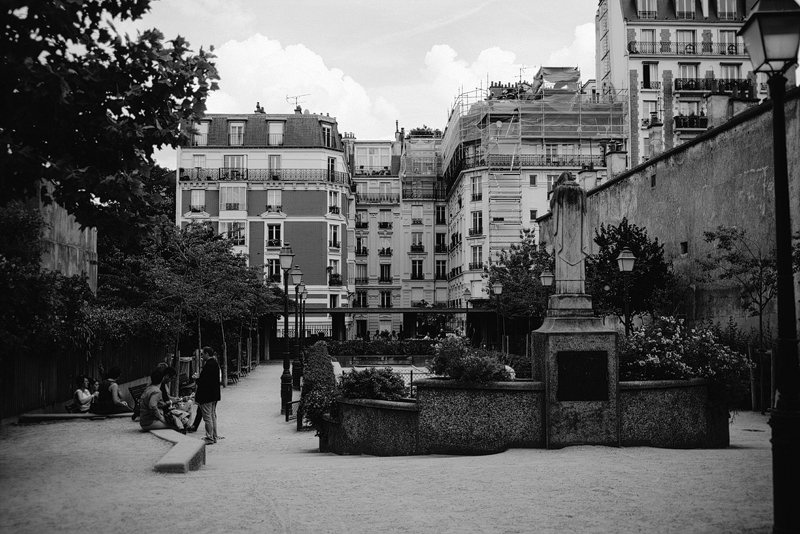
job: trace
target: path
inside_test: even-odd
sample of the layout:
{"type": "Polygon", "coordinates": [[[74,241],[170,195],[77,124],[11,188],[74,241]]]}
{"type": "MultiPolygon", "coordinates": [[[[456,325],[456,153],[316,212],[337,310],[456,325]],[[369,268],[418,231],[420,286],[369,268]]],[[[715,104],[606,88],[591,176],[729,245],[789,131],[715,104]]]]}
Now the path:
{"type": "Polygon", "coordinates": [[[91,532],[108,527],[121,532],[351,532],[477,532],[769,532],[771,523],[771,458],[766,417],[751,413],[738,414],[732,429],[732,446],[724,450],[675,450],[644,448],[572,447],[560,450],[515,449],[501,454],[477,457],[433,456],[385,458],[320,454],[313,432],[298,432],[278,414],[281,365],[262,365],[237,385],[226,388],[218,410],[220,433],[227,438],[207,448],[207,466],[186,475],[161,475],[152,471],[153,464],[170,446],[156,437],[139,432],[130,420],[79,421],[0,428],[0,524],[6,533],[91,532]]]}

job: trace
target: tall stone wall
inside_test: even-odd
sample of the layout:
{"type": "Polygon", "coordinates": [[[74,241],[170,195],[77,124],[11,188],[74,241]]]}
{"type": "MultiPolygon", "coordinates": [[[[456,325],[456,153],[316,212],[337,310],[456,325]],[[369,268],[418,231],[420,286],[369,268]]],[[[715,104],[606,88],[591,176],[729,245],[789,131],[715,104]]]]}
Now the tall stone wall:
{"type": "MultiPolygon", "coordinates": [[[[773,249],[775,240],[772,125],[771,101],[737,115],[732,120],[650,160],[622,174],[589,192],[587,202],[589,220],[595,230],[602,224],[617,224],[626,216],[631,223],[646,228],[648,235],[664,244],[665,255],[677,273],[695,279],[686,313],[689,318],[708,318],[725,323],[730,316],[747,329],[758,323],[742,309],[736,288],[718,281],[702,282],[696,260],[712,252],[712,246],[704,241],[702,233],[722,225],[744,227],[752,240],[773,249]]],[[[793,232],[800,230],[800,88],[787,92],[786,115],[788,163],[793,232]]],[[[551,241],[551,217],[540,221],[540,239],[546,243],[551,241]]],[[[776,332],[774,300],[766,313],[773,336],[776,332]]],[[[795,276],[796,296],[800,296],[795,276]]]]}

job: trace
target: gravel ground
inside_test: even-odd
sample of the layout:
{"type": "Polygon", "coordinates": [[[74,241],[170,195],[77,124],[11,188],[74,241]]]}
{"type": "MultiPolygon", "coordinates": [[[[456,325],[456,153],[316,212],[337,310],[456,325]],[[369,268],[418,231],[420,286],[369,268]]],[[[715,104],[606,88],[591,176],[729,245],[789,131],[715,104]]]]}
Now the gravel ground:
{"type": "Polygon", "coordinates": [[[131,420],[74,421],[0,428],[0,531],[17,533],[74,532],[114,529],[119,532],[354,532],[459,532],[675,532],[767,532],[771,530],[772,507],[770,435],[765,416],[749,412],[737,414],[731,429],[731,447],[723,450],[675,450],[648,448],[572,447],[559,450],[514,449],[501,454],[477,457],[431,456],[385,458],[320,454],[313,432],[297,432],[278,415],[280,364],[262,365],[238,384],[224,390],[218,409],[219,432],[227,438],[207,448],[207,466],[188,475],[156,474],[151,468],[171,445],[139,429],[131,420]]]}

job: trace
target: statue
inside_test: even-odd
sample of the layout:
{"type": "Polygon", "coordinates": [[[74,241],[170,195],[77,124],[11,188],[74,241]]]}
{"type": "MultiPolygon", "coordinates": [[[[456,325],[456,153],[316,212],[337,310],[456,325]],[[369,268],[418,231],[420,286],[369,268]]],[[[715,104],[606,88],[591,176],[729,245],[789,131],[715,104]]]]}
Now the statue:
{"type": "Polygon", "coordinates": [[[550,202],[550,208],[554,219],[553,241],[555,261],[556,294],[585,295],[585,258],[590,254],[591,238],[586,212],[586,194],[570,172],[563,172],[558,178],[554,186],[550,202]]]}

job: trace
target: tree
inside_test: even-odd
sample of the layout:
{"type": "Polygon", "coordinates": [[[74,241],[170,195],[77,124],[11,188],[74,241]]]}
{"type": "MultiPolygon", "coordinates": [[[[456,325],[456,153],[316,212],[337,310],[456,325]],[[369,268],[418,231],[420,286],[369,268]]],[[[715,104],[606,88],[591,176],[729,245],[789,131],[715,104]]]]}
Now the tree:
{"type": "Polygon", "coordinates": [[[149,8],[150,0],[91,0],[24,2],[11,2],[3,17],[3,82],[0,94],[0,168],[4,169],[4,197],[20,199],[41,194],[47,200],[53,199],[73,214],[81,225],[105,229],[118,228],[133,236],[152,223],[149,210],[155,200],[145,185],[152,174],[154,149],[166,146],[175,146],[187,140],[187,130],[180,125],[193,122],[204,110],[208,92],[216,89],[217,72],[210,52],[193,53],[181,36],[165,43],[159,30],[148,30],[133,38],[118,33],[112,22],[138,20],[149,8]],[[55,185],[51,193],[39,189],[43,179],[55,185]]]}
{"type": "Polygon", "coordinates": [[[765,243],[754,241],[747,236],[746,230],[735,227],[720,225],[713,231],[704,232],[705,242],[714,244],[715,250],[699,263],[705,272],[733,282],[738,285],[742,306],[750,315],[759,317],[759,345],[764,348],[764,335],[763,318],[764,310],[776,294],[777,286],[777,275],[774,248],[768,248],[765,243]]]}
{"type": "Polygon", "coordinates": [[[503,297],[500,303],[500,312],[503,317],[510,319],[523,319],[527,321],[529,330],[535,328],[545,316],[549,297],[552,293],[552,288],[542,286],[538,279],[543,270],[553,270],[553,257],[541,246],[536,244],[534,230],[520,231],[520,242],[512,245],[506,250],[501,250],[495,263],[490,264],[488,275],[488,287],[499,281],[503,287],[503,297]]]}
{"type": "Polygon", "coordinates": [[[667,294],[673,279],[669,266],[663,255],[663,245],[659,244],[658,239],[652,241],[648,238],[646,230],[628,222],[624,217],[618,226],[602,224],[596,232],[594,240],[598,247],[598,252],[587,259],[586,270],[586,282],[587,292],[592,296],[593,306],[598,313],[606,315],[615,315],[624,322],[624,297],[626,283],[631,315],[652,314],[667,300],[667,294]],[[628,248],[636,257],[635,267],[631,273],[619,272],[617,257],[624,248],[628,248]]]}

